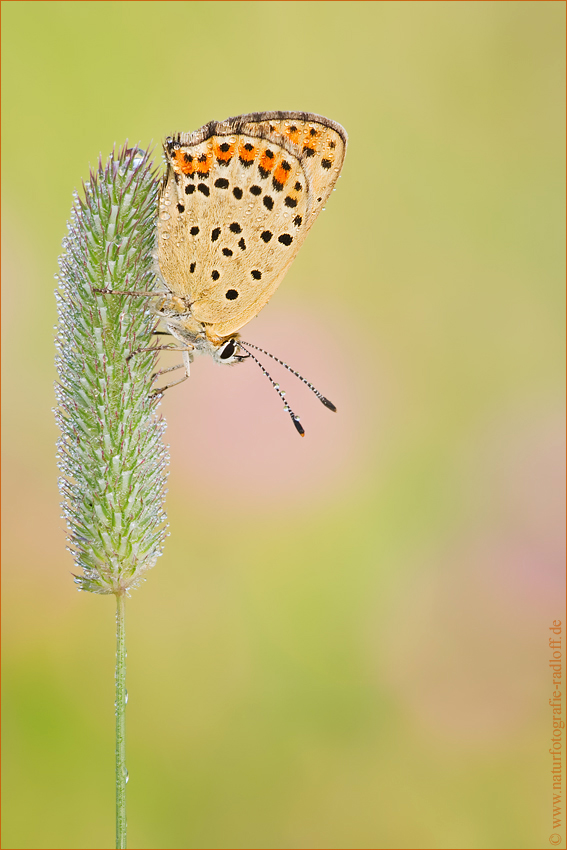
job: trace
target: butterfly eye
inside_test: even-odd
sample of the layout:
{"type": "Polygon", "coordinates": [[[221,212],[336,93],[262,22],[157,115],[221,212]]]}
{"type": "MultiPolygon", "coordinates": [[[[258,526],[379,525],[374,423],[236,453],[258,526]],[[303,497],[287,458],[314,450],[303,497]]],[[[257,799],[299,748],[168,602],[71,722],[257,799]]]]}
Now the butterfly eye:
{"type": "Polygon", "coordinates": [[[230,359],[234,355],[235,351],[235,344],[234,339],[230,339],[221,351],[219,356],[223,360],[230,359]]]}

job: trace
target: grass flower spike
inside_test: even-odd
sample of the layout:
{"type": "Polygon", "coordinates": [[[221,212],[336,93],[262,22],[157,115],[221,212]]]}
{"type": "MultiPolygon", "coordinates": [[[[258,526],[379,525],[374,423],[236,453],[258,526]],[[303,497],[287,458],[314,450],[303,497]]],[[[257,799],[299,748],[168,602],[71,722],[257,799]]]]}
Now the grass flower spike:
{"type": "Polygon", "coordinates": [[[164,496],[167,453],[162,440],[165,424],[155,413],[156,401],[151,395],[156,353],[142,352],[128,360],[130,352],[148,346],[155,319],[151,316],[149,298],[98,294],[95,290],[154,290],[153,257],[158,182],[143,151],[125,147],[97,169],[85,187],[84,201],[77,194],[60,260],[58,303],[59,324],[56,344],[58,348],[57,420],[61,430],[59,444],[60,489],[69,532],[69,548],[81,573],[74,578],[80,590],[119,595],[138,584],[144,573],[155,564],[162,550],[165,531],[164,496]]]}

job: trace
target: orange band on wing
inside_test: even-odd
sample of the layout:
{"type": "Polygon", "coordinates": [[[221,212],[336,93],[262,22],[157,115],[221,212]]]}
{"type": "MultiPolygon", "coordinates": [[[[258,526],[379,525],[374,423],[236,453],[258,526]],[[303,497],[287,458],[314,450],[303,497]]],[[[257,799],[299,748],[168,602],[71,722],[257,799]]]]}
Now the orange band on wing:
{"type": "Polygon", "coordinates": [[[284,167],[284,164],[280,163],[275,170],[273,175],[273,179],[284,186],[290,175],[290,168],[288,163],[286,161],[287,168],[284,167]]]}
{"type": "Polygon", "coordinates": [[[208,177],[211,166],[211,155],[202,153],[197,159],[196,166],[196,172],[199,177],[208,177]]]}
{"type": "Polygon", "coordinates": [[[265,172],[270,172],[274,166],[274,156],[273,151],[267,150],[261,156],[259,165],[265,172]]]}
{"type": "Polygon", "coordinates": [[[217,159],[220,163],[224,163],[228,164],[234,153],[235,148],[235,144],[230,145],[228,142],[224,142],[219,144],[217,142],[214,146],[214,152],[217,159]]]}
{"type": "Polygon", "coordinates": [[[191,175],[196,171],[198,166],[197,159],[190,154],[185,153],[181,149],[177,149],[171,153],[172,159],[180,172],[187,175],[191,175]]]}
{"type": "Polygon", "coordinates": [[[249,143],[245,144],[241,144],[239,150],[239,156],[240,160],[244,163],[250,163],[254,161],[256,154],[256,149],[249,143]]]}
{"type": "Polygon", "coordinates": [[[294,144],[299,144],[300,132],[297,126],[293,125],[286,129],[286,134],[294,144]]]}

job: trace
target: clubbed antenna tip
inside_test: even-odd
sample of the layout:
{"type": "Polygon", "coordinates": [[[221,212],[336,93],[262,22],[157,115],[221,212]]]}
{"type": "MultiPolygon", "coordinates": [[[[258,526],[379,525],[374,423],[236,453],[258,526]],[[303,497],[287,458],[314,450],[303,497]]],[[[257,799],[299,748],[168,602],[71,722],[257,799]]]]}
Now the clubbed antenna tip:
{"type": "Polygon", "coordinates": [[[337,410],[336,406],[329,400],[323,396],[319,396],[320,401],[329,409],[334,412],[338,411],[337,410]]]}
{"type": "Polygon", "coordinates": [[[305,431],[300,422],[299,418],[295,416],[292,416],[292,420],[297,430],[302,437],[305,435],[305,431]]]}

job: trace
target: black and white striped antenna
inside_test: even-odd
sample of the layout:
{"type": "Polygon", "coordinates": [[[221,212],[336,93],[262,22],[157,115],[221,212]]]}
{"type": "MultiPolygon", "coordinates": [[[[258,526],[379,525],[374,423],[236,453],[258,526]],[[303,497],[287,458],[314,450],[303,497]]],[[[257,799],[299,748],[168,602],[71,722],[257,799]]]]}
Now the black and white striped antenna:
{"type": "Polygon", "coordinates": [[[259,360],[248,348],[252,348],[268,356],[277,362],[301,380],[317,397],[328,409],[336,412],[336,408],[334,404],[325,397],[309,382],[295,370],[286,363],[269,352],[249,342],[244,342],[239,339],[237,343],[256,363],[271,383],[278,393],[284,404],[284,408],[289,414],[297,430],[303,437],[305,433],[299,419],[292,410],[285,397],[285,392],[281,390],[280,385],[273,380],[271,376],[259,360]]]}

